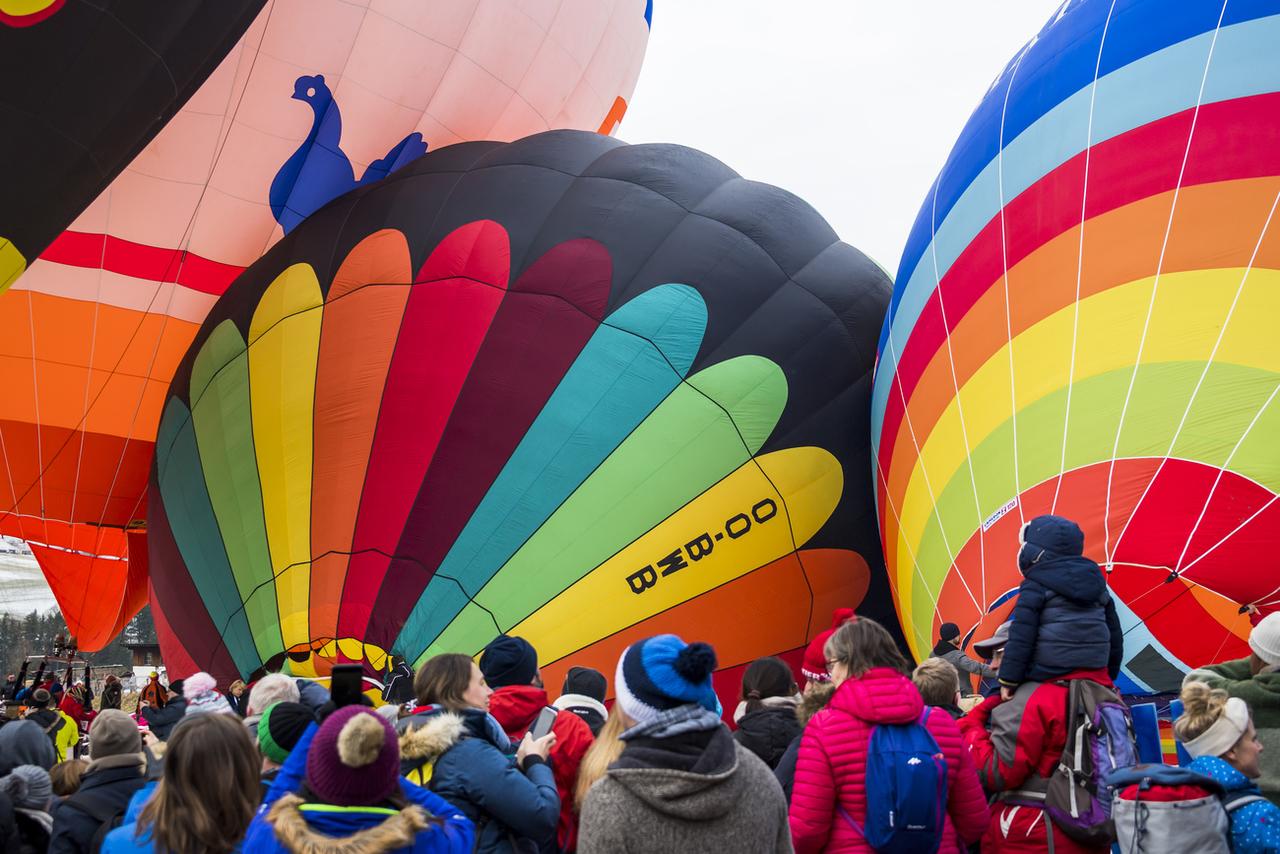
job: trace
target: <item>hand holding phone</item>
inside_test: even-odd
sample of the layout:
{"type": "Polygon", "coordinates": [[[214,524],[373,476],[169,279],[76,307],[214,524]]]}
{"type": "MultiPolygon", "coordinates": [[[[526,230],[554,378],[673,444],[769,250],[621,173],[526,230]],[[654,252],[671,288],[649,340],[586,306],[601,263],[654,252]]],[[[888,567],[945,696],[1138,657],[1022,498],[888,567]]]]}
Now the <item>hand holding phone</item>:
{"type": "Polygon", "coordinates": [[[558,714],[558,710],[552,707],[544,707],[540,712],[529,732],[534,740],[538,740],[550,732],[558,714]]]}

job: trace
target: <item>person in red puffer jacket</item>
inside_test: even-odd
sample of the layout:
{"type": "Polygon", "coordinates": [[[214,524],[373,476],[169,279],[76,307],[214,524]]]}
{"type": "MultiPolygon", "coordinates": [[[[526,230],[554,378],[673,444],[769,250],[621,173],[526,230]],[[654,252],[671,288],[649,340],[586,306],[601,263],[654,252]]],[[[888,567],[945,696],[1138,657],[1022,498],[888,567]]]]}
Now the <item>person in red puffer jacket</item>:
{"type": "MultiPolygon", "coordinates": [[[[925,704],[907,675],[910,668],[886,629],[870,619],[859,617],[841,626],[826,643],[825,653],[836,691],[827,707],[810,719],[802,737],[790,810],[790,825],[796,854],[808,852],[873,852],[863,835],[836,810],[839,805],[859,825],[865,825],[867,809],[866,770],[868,744],[876,724],[905,724],[921,720],[925,704]]],[[[945,825],[938,854],[960,854],[985,831],[989,815],[983,790],[955,722],[945,713],[929,714],[926,725],[946,761],[948,786],[945,825]]]]}
{"type": "Polygon", "coordinates": [[[1075,679],[1088,679],[1110,687],[1112,683],[1106,667],[1095,670],[1076,671],[1047,683],[1023,682],[1009,701],[1003,701],[998,693],[987,698],[958,722],[985,789],[996,798],[980,850],[997,854],[1052,851],[1056,854],[1103,854],[1110,846],[1091,847],[1075,842],[1048,821],[1037,795],[1042,799],[1049,778],[1060,759],[1067,737],[1068,682],[1075,679]]]}
{"type": "MultiPolygon", "coordinates": [[[[536,650],[523,638],[500,635],[484,649],[478,665],[492,691],[488,713],[497,720],[513,743],[518,743],[533,726],[541,710],[550,705],[538,667],[536,650]]],[[[576,847],[578,817],[574,810],[574,791],[582,758],[595,739],[587,723],[571,711],[559,710],[552,727],[556,740],[549,755],[561,806],[556,839],[562,851],[574,851],[576,847]]]]}

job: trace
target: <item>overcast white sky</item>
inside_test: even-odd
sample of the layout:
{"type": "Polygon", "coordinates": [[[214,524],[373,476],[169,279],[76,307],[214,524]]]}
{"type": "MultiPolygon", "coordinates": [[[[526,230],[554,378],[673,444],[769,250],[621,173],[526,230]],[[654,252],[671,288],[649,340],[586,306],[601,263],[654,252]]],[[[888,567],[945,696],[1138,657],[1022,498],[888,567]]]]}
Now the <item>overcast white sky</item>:
{"type": "Polygon", "coordinates": [[[1004,64],[1055,12],[1058,0],[674,0],[655,2],[653,26],[639,85],[617,136],[629,142],[674,142],[705,150],[748,178],[772,183],[794,192],[816,207],[846,242],[861,248],[894,275],[913,219],[962,126],[1004,64]]]}

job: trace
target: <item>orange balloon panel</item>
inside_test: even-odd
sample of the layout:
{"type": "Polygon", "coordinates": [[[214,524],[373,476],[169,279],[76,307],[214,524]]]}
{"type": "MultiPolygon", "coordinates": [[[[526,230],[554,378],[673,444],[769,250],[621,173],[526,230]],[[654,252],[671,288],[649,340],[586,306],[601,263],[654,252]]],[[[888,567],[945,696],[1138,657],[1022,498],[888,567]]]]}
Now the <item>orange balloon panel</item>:
{"type": "Polygon", "coordinates": [[[611,685],[619,656],[632,642],[658,634],[679,634],[687,641],[713,637],[720,669],[732,668],[760,657],[804,646],[812,637],[829,627],[832,612],[839,607],[857,608],[869,587],[870,571],[864,559],[855,552],[832,549],[813,549],[791,554],[701,596],[685,602],[541,668],[544,682],[555,691],[571,666],[591,667],[605,674],[611,685]]]}

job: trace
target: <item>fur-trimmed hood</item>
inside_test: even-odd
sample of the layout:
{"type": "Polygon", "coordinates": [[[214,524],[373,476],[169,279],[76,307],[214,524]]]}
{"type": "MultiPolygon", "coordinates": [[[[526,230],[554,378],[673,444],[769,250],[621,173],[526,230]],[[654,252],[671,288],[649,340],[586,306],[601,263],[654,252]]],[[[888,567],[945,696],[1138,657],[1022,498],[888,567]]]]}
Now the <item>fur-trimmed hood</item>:
{"type": "Polygon", "coordinates": [[[400,738],[400,754],[402,760],[435,760],[468,735],[467,722],[458,714],[442,711],[430,714],[418,714],[403,719],[399,722],[400,738]]]}
{"type": "MultiPolygon", "coordinates": [[[[379,854],[413,847],[417,833],[429,827],[429,819],[425,810],[415,805],[411,805],[388,816],[378,823],[362,827],[352,820],[350,835],[336,836],[315,829],[301,810],[304,800],[296,795],[287,795],[276,801],[268,811],[267,820],[274,828],[277,839],[293,854],[379,854]]],[[[356,808],[348,812],[338,813],[318,813],[323,818],[326,831],[341,830],[342,819],[360,818],[367,822],[372,815],[371,810],[356,808]]]]}
{"type": "Polygon", "coordinates": [[[796,717],[803,728],[813,716],[827,706],[835,692],[835,686],[831,683],[810,683],[803,694],[795,710],[796,717]]]}

